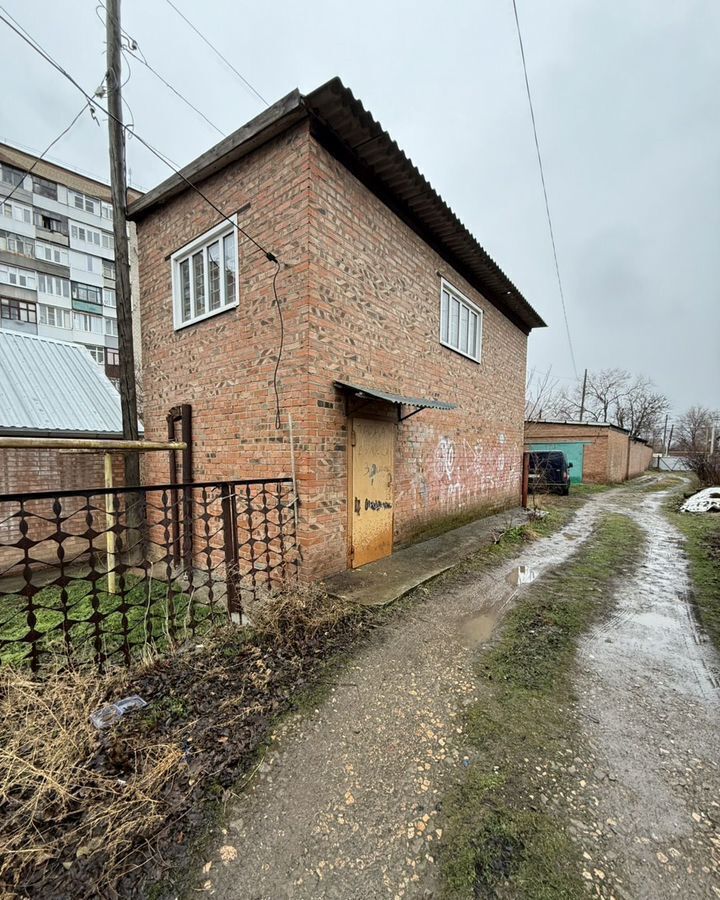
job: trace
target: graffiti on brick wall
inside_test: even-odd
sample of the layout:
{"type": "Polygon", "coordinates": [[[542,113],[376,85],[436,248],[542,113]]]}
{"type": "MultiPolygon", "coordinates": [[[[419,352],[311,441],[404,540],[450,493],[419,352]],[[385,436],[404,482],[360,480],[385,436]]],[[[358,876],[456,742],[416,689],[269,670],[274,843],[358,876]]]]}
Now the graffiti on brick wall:
{"type": "Polygon", "coordinates": [[[442,507],[452,509],[492,499],[493,495],[514,489],[521,474],[521,445],[508,442],[506,434],[502,432],[494,436],[471,441],[464,437],[456,439],[446,435],[425,434],[414,446],[416,453],[412,482],[412,490],[416,500],[424,507],[437,503],[442,507]],[[428,479],[428,472],[435,476],[428,479]]]}

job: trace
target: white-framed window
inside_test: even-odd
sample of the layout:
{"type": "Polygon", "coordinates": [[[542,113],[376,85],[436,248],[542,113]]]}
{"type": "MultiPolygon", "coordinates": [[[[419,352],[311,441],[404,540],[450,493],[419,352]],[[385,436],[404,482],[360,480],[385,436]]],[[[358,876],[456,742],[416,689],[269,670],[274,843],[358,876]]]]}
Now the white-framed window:
{"type": "Polygon", "coordinates": [[[115,265],[113,261],[102,259],[103,267],[103,276],[108,279],[115,280],[115,265]]]}
{"type": "Polygon", "coordinates": [[[88,333],[103,334],[103,316],[73,311],[73,325],[74,329],[88,333]]]}
{"type": "Polygon", "coordinates": [[[194,240],[173,254],[171,259],[172,273],[174,324],[176,330],[238,305],[238,249],[236,228],[224,222],[194,240]]]}
{"type": "Polygon", "coordinates": [[[118,337],[118,324],[116,319],[110,318],[109,317],[104,319],[105,329],[105,334],[114,337],[118,337]]]}
{"type": "Polygon", "coordinates": [[[112,234],[83,225],[79,225],[75,223],[71,223],[70,230],[71,237],[76,240],[85,243],[89,246],[94,247],[102,247],[109,250],[113,249],[114,245],[114,240],[112,234]]]}
{"type": "Polygon", "coordinates": [[[40,322],[41,324],[53,327],[71,329],[72,325],[71,313],[69,310],[44,304],[39,304],[40,322]]]}
{"type": "Polygon", "coordinates": [[[33,240],[13,233],[4,232],[0,232],[0,249],[31,258],[34,256],[33,240]]]}
{"type": "Polygon", "coordinates": [[[35,241],[35,254],[38,259],[42,259],[62,265],[69,266],[69,254],[67,250],[38,241],[35,241]]]}
{"type": "Polygon", "coordinates": [[[26,224],[32,224],[33,220],[32,209],[13,200],[12,202],[4,202],[2,205],[2,212],[4,216],[26,224]]]}
{"type": "Polygon", "coordinates": [[[38,273],[38,291],[43,293],[70,298],[70,282],[66,279],[56,276],[47,275],[43,273],[38,273]]]}
{"type": "Polygon", "coordinates": [[[101,201],[101,217],[112,220],[113,218],[113,209],[112,205],[106,202],[101,201]]]}
{"type": "Polygon", "coordinates": [[[477,362],[481,360],[483,315],[482,310],[457,289],[443,279],[441,285],[440,343],[477,362]]]}
{"type": "Polygon", "coordinates": [[[116,293],[114,289],[108,288],[103,288],[103,305],[107,306],[111,308],[116,308],[117,304],[116,299],[116,293]]]}
{"type": "Polygon", "coordinates": [[[96,363],[100,365],[104,365],[105,361],[105,347],[99,346],[85,345],[87,350],[93,358],[96,363]]]}
{"type": "Polygon", "coordinates": [[[101,212],[101,202],[100,200],[76,191],[68,191],[68,204],[78,209],[100,216],[101,212]]]}
{"type": "Polygon", "coordinates": [[[25,288],[34,290],[36,286],[35,274],[33,271],[6,265],[0,265],[0,283],[4,283],[25,288]]]}

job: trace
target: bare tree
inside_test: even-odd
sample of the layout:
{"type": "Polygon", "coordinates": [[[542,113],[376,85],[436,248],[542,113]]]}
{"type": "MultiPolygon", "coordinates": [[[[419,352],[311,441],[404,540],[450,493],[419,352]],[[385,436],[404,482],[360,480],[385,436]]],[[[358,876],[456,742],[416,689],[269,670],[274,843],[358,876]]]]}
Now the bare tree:
{"type": "Polygon", "coordinates": [[[713,422],[720,418],[719,414],[701,406],[691,406],[677,421],[675,427],[676,444],[679,450],[691,453],[703,452],[708,449],[712,432],[713,422]]]}
{"type": "Polygon", "coordinates": [[[627,383],[624,393],[616,400],[614,412],[614,420],[617,425],[628,430],[632,437],[642,437],[653,442],[662,428],[663,418],[670,408],[669,399],[656,390],[652,381],[644,376],[637,376],[627,383]]]}
{"type": "Polygon", "coordinates": [[[525,420],[531,420],[546,419],[557,415],[560,392],[557,379],[551,373],[551,366],[543,373],[534,367],[528,371],[526,385],[525,420]]]}

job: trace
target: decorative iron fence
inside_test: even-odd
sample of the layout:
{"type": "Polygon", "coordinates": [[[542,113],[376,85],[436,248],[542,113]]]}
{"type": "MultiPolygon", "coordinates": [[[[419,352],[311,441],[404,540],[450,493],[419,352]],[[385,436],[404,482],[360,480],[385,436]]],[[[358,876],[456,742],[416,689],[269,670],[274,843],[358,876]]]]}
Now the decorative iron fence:
{"type": "Polygon", "coordinates": [[[129,664],[149,647],[161,648],[189,636],[197,636],[216,623],[242,621],[244,602],[283,586],[296,577],[299,555],[295,525],[295,497],[291,478],[180,484],[97,490],[0,495],[0,663],[28,663],[35,671],[49,660],[92,661],[102,669],[108,662],[129,664]]]}

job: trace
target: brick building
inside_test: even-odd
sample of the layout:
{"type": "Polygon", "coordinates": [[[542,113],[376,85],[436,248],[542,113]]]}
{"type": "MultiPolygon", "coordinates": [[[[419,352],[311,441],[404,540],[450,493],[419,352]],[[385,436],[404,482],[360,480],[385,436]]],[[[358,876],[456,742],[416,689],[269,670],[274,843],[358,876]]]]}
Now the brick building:
{"type": "Polygon", "coordinates": [[[528,421],[525,426],[525,439],[527,449],[535,451],[544,450],[559,450],[565,453],[569,461],[573,463],[571,478],[573,482],[617,483],[638,476],[651,466],[653,452],[652,447],[642,439],[632,438],[627,430],[607,423],[528,421]]]}
{"type": "MultiPolygon", "coordinates": [[[[545,324],[398,147],[337,78],[306,96],[294,91],[181,171],[217,209],[175,175],[129,207],[138,231],[146,437],[166,438],[168,409],[185,402],[192,406],[194,479],[200,480],[289,476],[294,458],[300,501],[300,535],[306,575],[319,578],[388,554],[396,544],[413,539],[432,523],[519,503],[527,338],[532,328],[545,324]],[[276,367],[281,425],[277,428],[274,374],[276,367]],[[282,311],[282,330],[274,298],[275,283],[282,311]]],[[[143,459],[147,483],[167,480],[161,459],[143,459]]]]}

